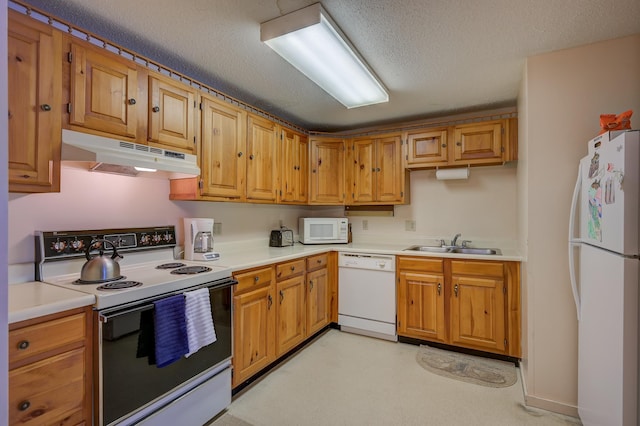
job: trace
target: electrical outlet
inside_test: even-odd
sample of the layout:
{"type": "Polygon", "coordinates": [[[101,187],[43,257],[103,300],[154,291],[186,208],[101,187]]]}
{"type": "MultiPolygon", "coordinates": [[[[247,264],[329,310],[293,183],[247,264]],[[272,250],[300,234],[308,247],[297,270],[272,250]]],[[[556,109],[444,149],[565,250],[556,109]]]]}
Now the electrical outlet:
{"type": "Polygon", "coordinates": [[[222,223],[220,222],[215,222],[213,228],[213,234],[216,235],[220,235],[222,232],[222,223]]]}
{"type": "Polygon", "coordinates": [[[363,220],[362,223],[362,229],[364,230],[368,230],[368,220],[363,220]]]}
{"type": "Polygon", "coordinates": [[[416,230],[416,221],[414,220],[406,220],[405,223],[405,230],[415,232],[416,230]]]}

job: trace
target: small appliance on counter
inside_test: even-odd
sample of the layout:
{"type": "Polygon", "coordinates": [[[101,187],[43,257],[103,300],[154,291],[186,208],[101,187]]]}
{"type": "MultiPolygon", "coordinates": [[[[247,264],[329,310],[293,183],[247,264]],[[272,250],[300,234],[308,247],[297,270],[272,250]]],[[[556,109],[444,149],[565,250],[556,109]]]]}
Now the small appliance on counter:
{"type": "Polygon", "coordinates": [[[219,253],[213,251],[213,231],[214,219],[208,218],[184,218],[185,231],[184,244],[184,260],[207,261],[216,260],[220,257],[219,253]]]}
{"type": "Polygon", "coordinates": [[[281,225],[281,228],[277,230],[272,230],[270,235],[269,246],[272,247],[282,247],[293,246],[294,242],[293,231],[281,225]]]}
{"type": "Polygon", "coordinates": [[[348,219],[344,217],[340,218],[319,218],[301,217],[299,220],[299,241],[303,244],[333,244],[348,243],[348,219]]]}

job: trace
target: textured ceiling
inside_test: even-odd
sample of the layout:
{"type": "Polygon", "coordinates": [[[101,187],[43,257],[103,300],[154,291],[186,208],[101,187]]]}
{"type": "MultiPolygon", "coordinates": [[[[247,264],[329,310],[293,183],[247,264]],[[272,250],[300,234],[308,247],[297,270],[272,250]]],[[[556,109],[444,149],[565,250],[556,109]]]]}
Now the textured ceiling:
{"type": "Polygon", "coordinates": [[[340,130],[393,121],[424,118],[460,111],[515,105],[525,61],[528,56],[633,34],[640,33],[640,0],[323,0],[322,4],[388,89],[390,96],[388,103],[348,110],[301,74],[260,41],[260,23],[315,3],[309,0],[30,0],[28,3],[150,58],[239,99],[311,130],[340,130]]]}

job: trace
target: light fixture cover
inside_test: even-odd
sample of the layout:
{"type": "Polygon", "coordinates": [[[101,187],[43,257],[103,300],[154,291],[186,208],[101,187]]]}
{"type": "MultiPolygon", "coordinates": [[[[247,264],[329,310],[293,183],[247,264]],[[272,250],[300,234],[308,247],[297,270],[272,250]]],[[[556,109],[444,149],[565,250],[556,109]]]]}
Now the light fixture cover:
{"type": "Polygon", "coordinates": [[[324,90],[348,108],[352,108],[380,103],[389,101],[389,97],[384,87],[323,8],[319,2],[307,7],[261,24],[261,40],[324,90]]]}

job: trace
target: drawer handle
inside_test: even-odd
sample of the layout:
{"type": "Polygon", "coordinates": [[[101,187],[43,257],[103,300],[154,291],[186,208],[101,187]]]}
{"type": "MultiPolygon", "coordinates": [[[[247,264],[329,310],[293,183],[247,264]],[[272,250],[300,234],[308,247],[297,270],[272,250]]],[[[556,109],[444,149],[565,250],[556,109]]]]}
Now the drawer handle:
{"type": "Polygon", "coordinates": [[[270,310],[273,303],[272,297],[269,293],[268,298],[268,310],[270,310]]]}
{"type": "Polygon", "coordinates": [[[31,405],[29,401],[27,400],[22,402],[21,402],[18,407],[19,411],[26,411],[30,406],[31,405]]]}
{"type": "Polygon", "coordinates": [[[290,269],[292,271],[296,270],[295,269],[295,266],[291,266],[290,269]]]}
{"type": "Polygon", "coordinates": [[[30,345],[29,341],[24,340],[19,342],[18,347],[21,350],[26,350],[30,345]]]}
{"type": "Polygon", "coordinates": [[[281,305],[284,299],[284,294],[282,290],[281,289],[279,293],[280,295],[280,303],[281,305]]]}
{"type": "Polygon", "coordinates": [[[320,260],[319,258],[317,261],[318,264],[321,264],[322,262],[321,258],[320,260]]]}
{"type": "Polygon", "coordinates": [[[255,276],[254,279],[255,282],[258,282],[259,280],[259,276],[255,276]]]}

